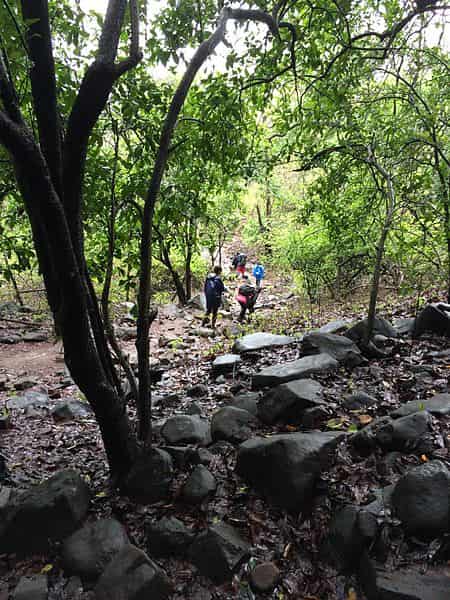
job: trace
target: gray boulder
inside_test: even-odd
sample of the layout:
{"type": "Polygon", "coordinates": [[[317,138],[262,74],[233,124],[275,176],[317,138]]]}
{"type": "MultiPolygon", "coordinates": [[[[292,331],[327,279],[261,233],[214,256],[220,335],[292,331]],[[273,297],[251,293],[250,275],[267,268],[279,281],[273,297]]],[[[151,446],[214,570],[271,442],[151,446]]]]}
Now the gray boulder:
{"type": "Polygon", "coordinates": [[[7,333],[9,332],[0,334],[0,344],[11,345],[18,343],[22,341],[22,337],[19,335],[12,333],[7,333]]]}
{"type": "Polygon", "coordinates": [[[442,303],[434,303],[426,306],[418,315],[415,320],[414,329],[413,333],[414,337],[418,337],[425,333],[434,333],[438,335],[450,337],[450,305],[442,303]]]}
{"type": "Polygon", "coordinates": [[[26,391],[21,395],[8,398],[6,405],[8,409],[12,409],[25,410],[31,408],[35,409],[38,408],[48,408],[49,403],[50,399],[47,393],[35,391],[26,391]]]}
{"type": "Polygon", "coordinates": [[[226,355],[219,356],[213,361],[212,366],[213,373],[216,374],[226,373],[234,370],[238,368],[241,362],[241,357],[237,354],[224,354],[226,355]]]}
{"type": "Polygon", "coordinates": [[[47,600],[48,588],[47,575],[40,574],[42,575],[35,575],[31,577],[21,577],[21,578],[12,595],[12,600],[47,600]]]}
{"type": "Polygon", "coordinates": [[[429,540],[450,531],[450,474],[445,464],[438,460],[434,460],[412,468],[406,474],[402,476],[396,484],[391,497],[392,506],[395,514],[402,522],[408,534],[429,540]]]}
{"type": "Polygon", "coordinates": [[[376,536],[378,528],[377,518],[372,514],[359,507],[348,505],[343,508],[333,515],[330,525],[328,540],[331,557],[334,563],[340,570],[349,571],[355,571],[360,561],[363,551],[376,536]]]}
{"type": "Polygon", "coordinates": [[[233,346],[233,353],[242,353],[260,350],[265,348],[276,347],[291,344],[299,340],[300,338],[261,332],[246,335],[236,340],[233,346]]]}
{"type": "Polygon", "coordinates": [[[259,389],[266,386],[273,386],[297,379],[305,378],[312,374],[329,372],[338,368],[338,363],[334,358],[327,354],[319,354],[311,356],[307,356],[294,361],[286,362],[262,369],[261,371],[253,376],[252,385],[254,389],[259,389]]]}
{"type": "Polygon", "coordinates": [[[339,320],[335,320],[326,324],[318,329],[318,332],[326,334],[337,334],[341,333],[345,331],[349,328],[350,324],[349,322],[341,319],[339,320]]]}
{"type": "Polygon", "coordinates": [[[237,458],[236,471],[241,477],[267,496],[274,503],[295,512],[301,511],[307,507],[312,497],[316,483],[322,471],[330,462],[337,444],[346,434],[330,432],[281,434],[265,438],[257,437],[243,443],[239,448],[237,458]]]}
{"type": "MultiPolygon", "coordinates": [[[[395,328],[385,318],[375,317],[373,331],[373,335],[380,335],[389,338],[397,338],[398,334],[395,328]]],[[[367,319],[358,322],[346,331],[344,335],[352,340],[357,344],[358,344],[364,339],[367,328],[367,319]]]]}
{"type": "Polygon", "coordinates": [[[206,298],[204,293],[201,293],[194,295],[188,303],[188,306],[191,306],[200,310],[205,311],[206,309],[206,298]]]}
{"type": "Polygon", "coordinates": [[[211,434],[209,422],[195,415],[179,415],[168,418],[161,430],[161,434],[169,444],[186,444],[191,443],[203,445],[208,445],[211,441],[211,434]]]}
{"type": "Polygon", "coordinates": [[[305,352],[316,351],[330,355],[339,362],[349,367],[354,367],[360,365],[364,360],[359,349],[353,341],[347,337],[329,333],[311,332],[304,336],[302,342],[302,346],[305,352]]]}
{"type": "Polygon", "coordinates": [[[152,448],[150,455],[143,455],[138,458],[132,467],[125,482],[125,489],[129,497],[137,501],[145,504],[160,501],[168,498],[170,493],[170,487],[173,477],[173,463],[170,454],[162,449],[156,448],[152,448]]]}
{"type": "Polygon", "coordinates": [[[205,499],[210,496],[215,492],[217,485],[215,478],[207,468],[201,464],[196,466],[184,485],[182,492],[182,497],[184,501],[193,504],[200,504],[205,499]]]}
{"type": "Polygon", "coordinates": [[[141,550],[134,546],[130,545],[123,548],[108,565],[99,580],[95,590],[95,600],[143,600],[148,598],[152,600],[164,600],[170,597],[172,587],[164,571],[159,567],[141,550]]]}
{"type": "Polygon", "coordinates": [[[60,421],[67,421],[75,419],[93,416],[93,411],[89,404],[72,398],[68,398],[58,403],[59,404],[50,411],[54,419],[60,421]]]}
{"type": "Polygon", "coordinates": [[[323,403],[322,394],[323,389],[319,382],[309,379],[299,379],[286,383],[282,384],[268,391],[260,400],[258,406],[258,416],[265,424],[270,424],[280,421],[291,423],[300,421],[303,413],[305,409],[313,407],[323,403]]]}
{"type": "Polygon", "coordinates": [[[258,423],[256,418],[247,411],[231,406],[227,406],[220,409],[213,415],[211,423],[211,433],[213,441],[225,440],[234,443],[239,443],[249,438],[252,433],[252,427],[256,427],[258,423]]]}
{"type": "Polygon", "coordinates": [[[394,420],[389,417],[381,417],[373,421],[353,436],[352,441],[355,448],[364,454],[369,453],[378,445],[385,450],[411,451],[418,447],[424,435],[429,429],[430,418],[428,413],[422,411],[394,420]]]}
{"type": "Polygon", "coordinates": [[[193,541],[195,536],[193,532],[182,522],[174,517],[164,517],[155,521],[147,520],[145,523],[145,527],[147,542],[147,549],[150,555],[157,557],[183,557],[187,552],[190,545],[193,541]]]}
{"type": "Polygon", "coordinates": [[[221,522],[210,526],[205,532],[198,535],[195,541],[191,546],[189,550],[189,557],[192,563],[197,567],[201,574],[209,578],[216,584],[221,584],[231,579],[235,570],[247,556],[249,552],[250,546],[240,535],[235,529],[226,523],[221,522]]]}
{"type": "Polygon", "coordinates": [[[343,403],[344,407],[349,410],[360,410],[369,408],[373,406],[377,403],[377,400],[373,397],[365,393],[360,391],[350,395],[344,398],[343,403]]]}
{"type": "Polygon", "coordinates": [[[416,400],[405,403],[397,409],[392,412],[391,417],[396,418],[403,417],[419,411],[425,411],[436,416],[445,416],[450,414],[450,393],[442,393],[436,395],[430,399],[426,400],[416,400]]]}
{"type": "Polygon", "coordinates": [[[251,414],[256,417],[258,416],[258,402],[260,398],[260,393],[256,392],[244,392],[234,397],[230,404],[232,406],[241,410],[245,410],[251,414]]]}
{"type": "Polygon", "coordinates": [[[444,573],[431,573],[424,574],[408,569],[397,569],[393,572],[389,572],[378,568],[376,581],[378,590],[378,600],[450,600],[450,588],[448,574],[444,573]]]}
{"type": "Polygon", "coordinates": [[[67,469],[59,472],[47,480],[20,494],[14,495],[2,513],[2,520],[0,526],[0,553],[17,553],[21,555],[27,555],[46,551],[51,541],[60,541],[70,535],[80,526],[86,515],[90,500],[90,492],[88,487],[77,471],[67,469]]]}
{"type": "Polygon", "coordinates": [[[48,336],[46,332],[40,331],[37,331],[33,332],[28,332],[23,335],[23,341],[26,342],[31,343],[35,343],[44,342],[48,340],[48,336]]]}
{"type": "Polygon", "coordinates": [[[398,318],[393,320],[393,324],[394,328],[400,336],[407,335],[412,335],[415,325],[415,318],[398,318]]]}
{"type": "Polygon", "coordinates": [[[128,536],[123,527],[117,520],[111,519],[103,519],[87,524],[64,541],[62,552],[63,565],[67,572],[78,575],[85,581],[95,581],[115,555],[119,553],[129,542],[128,536]]]}

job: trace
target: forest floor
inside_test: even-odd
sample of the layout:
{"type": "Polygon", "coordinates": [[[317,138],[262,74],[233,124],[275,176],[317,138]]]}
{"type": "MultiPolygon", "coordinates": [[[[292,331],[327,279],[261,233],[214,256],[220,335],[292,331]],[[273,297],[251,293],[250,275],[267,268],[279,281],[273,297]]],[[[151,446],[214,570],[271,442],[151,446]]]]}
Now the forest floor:
{"type": "MultiPolygon", "coordinates": [[[[251,545],[251,555],[229,583],[216,587],[187,561],[173,558],[156,560],[170,575],[176,600],[248,599],[259,598],[314,600],[361,600],[365,597],[352,589],[353,578],[339,573],[322,555],[331,516],[346,503],[364,505],[376,496],[376,491],[396,481],[412,465],[436,458],[450,464],[450,419],[431,418],[430,429],[421,447],[403,453],[376,451],[365,457],[355,454],[346,442],[339,446],[334,466],[324,473],[310,514],[295,515],[274,507],[259,494],[248,488],[235,473],[236,447],[223,443],[209,467],[218,484],[215,496],[196,507],[181,500],[181,491],[192,465],[177,469],[170,500],[147,506],[131,502],[109,487],[106,461],[96,421],[90,416],[69,421],[56,421],[50,411],[65,398],[82,398],[64,366],[59,344],[53,341],[49,319],[36,321],[35,315],[16,311],[12,307],[0,324],[0,339],[12,338],[14,343],[0,343],[0,407],[24,390],[42,393],[49,401],[31,410],[10,409],[8,417],[9,427],[0,432],[0,446],[10,472],[6,484],[22,490],[75,463],[93,491],[89,520],[112,515],[124,525],[133,544],[146,549],[143,519],[174,515],[196,531],[222,518],[238,529],[251,545]],[[281,574],[272,592],[258,593],[249,586],[249,571],[260,561],[273,561],[281,574]],[[31,341],[37,333],[44,341],[31,341]],[[27,333],[30,341],[22,341],[27,333]]],[[[226,283],[230,289],[231,310],[223,313],[215,338],[201,326],[202,311],[195,307],[179,308],[173,304],[161,307],[151,333],[151,367],[163,375],[153,388],[155,443],[165,445],[158,431],[171,415],[198,412],[207,419],[220,407],[228,405],[237,394],[251,390],[251,376],[262,367],[298,358],[302,354],[297,344],[244,355],[238,371],[219,377],[212,375],[211,360],[229,351],[235,338],[245,332],[258,331],[299,335],[340,317],[352,322],[364,316],[365,300],[339,304],[331,302],[310,312],[280,274],[269,273],[252,323],[242,328],[236,324],[238,309],[233,299],[234,278],[227,274],[226,283]],[[199,397],[192,397],[198,383],[207,385],[199,397]]],[[[341,367],[336,373],[313,376],[324,386],[327,408],[314,427],[324,431],[348,431],[367,424],[411,399],[424,399],[449,390],[450,352],[445,338],[425,336],[419,340],[399,338],[388,358],[375,360],[351,370],[341,367]],[[365,411],[346,409],[343,399],[356,391],[363,391],[377,400],[365,411]]],[[[420,572],[449,574],[448,540],[440,539],[427,542],[407,538],[394,518],[383,524],[383,543],[374,553],[387,569],[415,568],[420,572]],[[436,564],[436,556],[444,552],[444,561],[436,564]]],[[[67,598],[62,591],[66,580],[56,544],[51,554],[24,559],[0,554],[0,600],[5,600],[21,576],[47,571],[53,600],[67,598]]],[[[117,329],[123,348],[134,363],[134,324],[123,305],[116,312],[117,329]]],[[[380,302],[382,314],[390,319],[412,315],[413,301],[384,300],[380,302]]],[[[261,426],[255,434],[302,431],[301,423],[261,426]]],[[[89,591],[78,597],[92,598],[89,591]]]]}

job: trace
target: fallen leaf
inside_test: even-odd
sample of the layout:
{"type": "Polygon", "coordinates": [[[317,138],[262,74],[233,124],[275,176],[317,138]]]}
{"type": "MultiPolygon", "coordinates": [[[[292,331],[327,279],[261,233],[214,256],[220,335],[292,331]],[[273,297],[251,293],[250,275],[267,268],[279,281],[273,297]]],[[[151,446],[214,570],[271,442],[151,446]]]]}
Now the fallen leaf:
{"type": "Polygon", "coordinates": [[[366,425],[370,423],[373,419],[370,415],[364,414],[360,415],[359,415],[358,419],[361,425],[366,425]]]}

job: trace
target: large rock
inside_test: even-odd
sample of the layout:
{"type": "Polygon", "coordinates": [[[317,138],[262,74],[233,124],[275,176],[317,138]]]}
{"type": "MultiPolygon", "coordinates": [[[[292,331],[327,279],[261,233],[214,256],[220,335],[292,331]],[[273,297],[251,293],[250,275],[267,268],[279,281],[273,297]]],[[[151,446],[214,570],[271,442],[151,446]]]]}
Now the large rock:
{"type": "Polygon", "coordinates": [[[258,406],[258,417],[265,423],[270,424],[280,421],[290,423],[300,421],[304,410],[318,405],[323,404],[322,395],[323,388],[320,383],[310,379],[300,379],[279,385],[268,391],[260,400],[258,406]]]}
{"type": "Polygon", "coordinates": [[[328,334],[336,334],[341,333],[345,331],[349,328],[350,324],[348,321],[340,319],[341,320],[335,320],[326,324],[318,329],[318,332],[328,334]]]}
{"type": "Polygon", "coordinates": [[[209,470],[204,466],[200,464],[201,465],[196,466],[184,485],[182,492],[182,498],[187,502],[193,504],[200,504],[202,501],[215,492],[217,485],[215,478],[209,470]]]}
{"type": "MultiPolygon", "coordinates": [[[[389,338],[396,338],[398,334],[395,328],[385,318],[375,317],[372,335],[380,335],[389,338]]],[[[367,328],[367,319],[358,322],[346,331],[344,335],[352,340],[357,344],[364,340],[367,328]]]]}
{"type": "Polygon", "coordinates": [[[242,353],[254,351],[266,348],[287,345],[298,341],[300,338],[261,332],[246,335],[236,340],[233,346],[233,352],[238,353],[242,353]]]}
{"type": "Polygon", "coordinates": [[[183,415],[178,415],[169,418],[161,429],[161,433],[169,444],[185,444],[192,443],[202,445],[208,445],[211,441],[211,436],[210,425],[208,421],[200,418],[199,416],[183,415]]]}
{"type": "Polygon", "coordinates": [[[343,403],[344,407],[349,410],[361,410],[369,408],[377,404],[377,399],[362,391],[358,391],[344,398],[343,403]]]}
{"type": "Polygon", "coordinates": [[[432,573],[422,574],[415,571],[404,569],[398,569],[390,573],[384,570],[380,569],[377,573],[376,581],[378,589],[378,600],[450,600],[450,585],[449,578],[447,573],[432,573]]]}
{"type": "Polygon", "coordinates": [[[68,398],[58,403],[59,404],[50,411],[55,420],[62,421],[67,421],[79,418],[88,417],[93,415],[92,408],[86,403],[72,398],[68,398]]]}
{"type": "Polygon", "coordinates": [[[395,514],[402,522],[408,534],[428,539],[450,532],[450,473],[445,464],[440,461],[434,460],[417,466],[413,468],[400,478],[396,484],[391,497],[392,506],[395,514]]]}
{"type": "Polygon", "coordinates": [[[239,534],[235,529],[226,523],[221,522],[210,526],[205,532],[200,534],[191,546],[189,550],[189,556],[191,561],[198,569],[200,573],[208,577],[216,584],[221,584],[231,579],[235,570],[246,557],[250,549],[249,545],[239,534]]]}
{"type": "Polygon", "coordinates": [[[83,580],[90,581],[96,580],[113,557],[129,544],[129,539],[122,525],[114,519],[103,519],[87,524],[64,541],[62,549],[62,557],[65,570],[73,574],[79,575],[83,580]]]}
{"type": "Polygon", "coordinates": [[[219,356],[213,361],[212,365],[212,369],[214,374],[218,374],[225,373],[232,371],[238,368],[241,362],[241,357],[237,354],[224,354],[226,355],[219,356]]]}
{"type": "Polygon", "coordinates": [[[206,298],[204,293],[199,293],[192,297],[190,301],[189,300],[188,305],[199,309],[200,310],[205,311],[206,309],[206,298]]]}
{"type": "Polygon", "coordinates": [[[333,515],[330,525],[328,540],[330,552],[333,561],[340,570],[349,571],[355,571],[360,561],[363,551],[374,538],[378,530],[377,518],[372,514],[359,507],[348,505],[333,515]]]}
{"type": "Polygon", "coordinates": [[[49,402],[49,397],[47,393],[35,391],[25,391],[22,395],[18,396],[14,396],[9,398],[6,403],[7,409],[20,409],[25,410],[31,408],[48,408],[49,402]]]}
{"type": "Polygon", "coordinates": [[[35,575],[31,577],[21,577],[21,578],[12,595],[12,600],[47,600],[48,592],[48,588],[47,575],[41,574],[39,575],[35,575]]]}
{"type": "Polygon", "coordinates": [[[183,557],[187,552],[190,545],[194,539],[194,533],[182,522],[174,517],[164,517],[155,521],[146,520],[145,527],[147,542],[147,549],[150,555],[157,557],[183,557]]]}
{"type": "Polygon", "coordinates": [[[244,441],[250,437],[252,433],[252,427],[256,427],[258,423],[256,418],[247,411],[231,406],[227,406],[220,409],[213,415],[211,423],[211,433],[213,441],[225,440],[234,443],[239,443],[244,441]]]}
{"type": "Polygon", "coordinates": [[[399,336],[400,335],[410,335],[413,333],[415,325],[415,318],[398,318],[393,320],[393,325],[399,336]]]}
{"type": "Polygon", "coordinates": [[[0,553],[10,553],[15,552],[22,555],[44,552],[48,549],[50,541],[61,541],[76,530],[85,518],[88,509],[90,498],[90,492],[88,487],[77,471],[68,469],[61,471],[42,483],[14,497],[4,510],[0,527],[0,553]]]}
{"type": "Polygon", "coordinates": [[[305,352],[312,350],[327,354],[331,356],[339,362],[349,367],[354,367],[360,365],[364,360],[359,349],[353,341],[347,337],[330,333],[312,332],[304,336],[302,342],[302,346],[305,352]]]}
{"type": "Polygon", "coordinates": [[[335,448],[345,434],[332,432],[316,433],[304,433],[282,434],[265,438],[257,437],[243,443],[238,450],[236,469],[238,474],[264,494],[268,496],[270,500],[280,506],[296,512],[302,511],[309,503],[313,494],[315,485],[323,469],[329,464],[335,448]]]}
{"type": "Polygon", "coordinates": [[[396,418],[403,417],[419,411],[425,411],[436,416],[445,416],[450,414],[450,393],[442,393],[436,395],[430,399],[426,400],[416,400],[405,403],[397,409],[392,412],[391,417],[396,418]]]}
{"type": "Polygon", "coordinates": [[[389,417],[381,417],[373,421],[363,429],[354,435],[352,442],[355,448],[363,453],[370,453],[377,445],[386,450],[411,451],[418,447],[424,435],[429,429],[430,418],[428,412],[422,411],[394,420],[389,417]]]}
{"type": "Polygon", "coordinates": [[[413,335],[417,338],[424,333],[435,333],[442,336],[450,337],[450,305],[442,303],[437,303],[433,304],[429,304],[420,312],[415,321],[413,335]]]}
{"type": "Polygon", "coordinates": [[[305,378],[312,374],[328,372],[338,368],[338,363],[334,358],[327,354],[317,354],[319,355],[307,356],[297,360],[279,364],[265,368],[253,376],[252,385],[254,389],[259,389],[266,386],[273,386],[297,379],[305,378]]]}
{"type": "Polygon", "coordinates": [[[173,477],[173,462],[169,453],[161,449],[157,448],[153,448],[150,455],[145,455],[140,456],[132,467],[127,477],[125,484],[125,488],[128,495],[135,500],[142,503],[151,503],[166,499],[168,498],[171,484],[173,477]]]}
{"type": "Polygon", "coordinates": [[[141,550],[134,546],[130,545],[121,550],[109,564],[103,573],[95,589],[95,600],[164,600],[169,597],[172,591],[171,585],[165,573],[141,550]]]}
{"type": "Polygon", "coordinates": [[[244,392],[234,397],[234,398],[230,403],[230,405],[241,410],[245,410],[257,418],[258,412],[258,404],[260,397],[260,392],[244,392]]]}

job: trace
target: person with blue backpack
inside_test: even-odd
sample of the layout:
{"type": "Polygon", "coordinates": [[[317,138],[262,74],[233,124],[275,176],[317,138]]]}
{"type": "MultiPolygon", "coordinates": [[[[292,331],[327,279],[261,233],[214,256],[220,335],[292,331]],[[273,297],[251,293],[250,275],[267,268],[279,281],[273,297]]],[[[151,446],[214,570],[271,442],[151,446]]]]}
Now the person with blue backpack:
{"type": "Polygon", "coordinates": [[[225,287],[221,279],[222,270],[220,266],[215,266],[212,273],[207,276],[204,286],[204,291],[206,299],[206,313],[202,323],[203,326],[209,325],[211,316],[211,327],[215,329],[218,311],[222,303],[222,295],[225,291],[225,287]]]}
{"type": "Polygon", "coordinates": [[[260,263],[256,263],[253,269],[253,275],[255,279],[256,287],[256,289],[260,289],[262,279],[264,279],[265,275],[265,271],[264,267],[260,263]]]}

